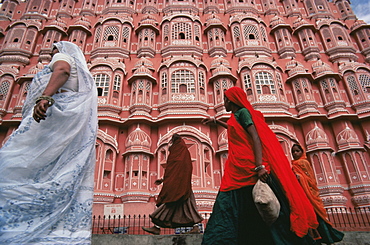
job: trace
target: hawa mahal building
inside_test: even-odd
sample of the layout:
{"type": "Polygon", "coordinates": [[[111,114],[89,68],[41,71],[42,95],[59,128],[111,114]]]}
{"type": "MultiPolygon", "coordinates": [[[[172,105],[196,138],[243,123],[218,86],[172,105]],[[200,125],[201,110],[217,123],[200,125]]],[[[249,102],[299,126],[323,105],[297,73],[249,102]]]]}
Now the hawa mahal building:
{"type": "Polygon", "coordinates": [[[26,1],[3,0],[0,9],[0,142],[4,143],[21,122],[21,109],[33,76],[50,62],[52,43],[64,40],[77,44],[83,51],[98,89],[99,128],[96,145],[94,215],[150,214],[155,208],[155,199],[161,189],[153,181],[163,176],[168,150],[168,144],[173,132],[182,135],[190,150],[193,162],[192,184],[200,213],[211,212],[220,183],[228,153],[227,132],[221,126],[201,124],[201,120],[208,116],[226,121],[230,115],[223,107],[223,91],[233,86],[244,88],[252,105],[263,113],[269,126],[275,132],[288,159],[292,159],[289,148],[298,141],[307,151],[308,158],[312,163],[322,198],[326,207],[365,207],[370,205],[370,25],[357,19],[350,6],[350,0],[96,0],[30,0],[26,1]]]}

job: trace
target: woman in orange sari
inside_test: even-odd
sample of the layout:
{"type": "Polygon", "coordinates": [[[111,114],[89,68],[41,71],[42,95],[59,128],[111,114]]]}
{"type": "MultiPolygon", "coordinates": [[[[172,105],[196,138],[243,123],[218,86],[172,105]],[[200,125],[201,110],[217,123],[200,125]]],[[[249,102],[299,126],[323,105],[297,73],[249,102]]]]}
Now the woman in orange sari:
{"type": "Polygon", "coordinates": [[[232,245],[265,245],[280,244],[289,245],[314,244],[313,238],[307,236],[309,228],[316,228],[318,224],[315,215],[313,208],[296,179],[291,169],[290,163],[276,137],[264,120],[262,113],[254,109],[248,101],[245,91],[238,87],[232,87],[225,92],[224,104],[226,111],[232,112],[227,124],[223,121],[209,118],[203,120],[204,124],[213,122],[228,129],[228,158],[226,162],[219,192],[216,199],[211,216],[207,224],[202,243],[204,245],[219,245],[223,244],[232,245]],[[255,206],[252,195],[252,190],[258,179],[269,184],[281,204],[279,218],[270,226],[264,223],[255,206]]]}
{"type": "Polygon", "coordinates": [[[343,233],[333,228],[328,218],[328,216],[321,198],[319,196],[319,192],[316,181],[314,173],[310,163],[307,159],[306,154],[302,147],[298,144],[294,144],[291,149],[292,157],[293,155],[294,160],[292,160],[292,169],[296,176],[303,189],[314,208],[319,224],[318,228],[312,232],[319,245],[322,243],[329,244],[333,244],[334,242],[338,242],[342,240],[344,235],[343,233]]]}

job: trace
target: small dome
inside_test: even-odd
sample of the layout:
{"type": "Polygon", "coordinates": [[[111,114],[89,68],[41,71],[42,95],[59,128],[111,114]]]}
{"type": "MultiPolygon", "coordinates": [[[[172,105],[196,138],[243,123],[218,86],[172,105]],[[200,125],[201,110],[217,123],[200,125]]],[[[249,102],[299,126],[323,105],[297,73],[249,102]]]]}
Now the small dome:
{"type": "Polygon", "coordinates": [[[305,19],[301,18],[297,18],[297,19],[293,21],[293,28],[296,29],[301,26],[305,25],[309,25],[309,24],[305,19]]]}
{"type": "Polygon", "coordinates": [[[91,23],[89,19],[83,16],[82,16],[76,20],[74,24],[77,25],[79,25],[83,26],[88,29],[91,29],[91,23]]]}
{"type": "Polygon", "coordinates": [[[212,15],[206,18],[206,25],[208,26],[212,24],[222,24],[221,18],[219,16],[215,15],[212,15]]]}
{"type": "Polygon", "coordinates": [[[126,148],[134,147],[138,147],[143,148],[143,147],[148,148],[150,148],[151,144],[151,140],[149,136],[142,130],[141,130],[139,126],[134,130],[134,131],[130,133],[126,141],[126,148]]]}
{"type": "Polygon", "coordinates": [[[322,144],[329,145],[328,138],[325,132],[320,128],[316,125],[315,124],[315,128],[308,132],[306,136],[306,141],[307,145],[320,143],[322,144]]]}
{"type": "Polygon", "coordinates": [[[147,67],[143,66],[139,67],[139,68],[135,70],[134,74],[138,75],[139,74],[150,75],[150,76],[152,75],[152,71],[150,71],[147,67]]]}
{"type": "Polygon", "coordinates": [[[135,69],[137,69],[142,66],[144,66],[148,68],[149,69],[154,69],[153,66],[153,62],[148,59],[144,57],[140,58],[135,64],[135,69]]]}
{"type": "Polygon", "coordinates": [[[37,64],[31,68],[29,69],[28,74],[36,74],[44,68],[44,66],[41,62],[37,62],[39,63],[37,64]]]}
{"type": "Polygon", "coordinates": [[[223,149],[227,148],[228,142],[227,130],[225,130],[219,135],[218,139],[218,143],[219,149],[223,149]]]}
{"type": "Polygon", "coordinates": [[[55,26],[59,27],[63,30],[66,30],[67,28],[67,23],[63,20],[59,18],[56,19],[52,21],[51,21],[50,25],[47,26],[55,26]]]}
{"type": "Polygon", "coordinates": [[[351,32],[352,31],[362,26],[368,26],[368,25],[365,21],[361,20],[356,20],[350,28],[351,32]]]}
{"type": "Polygon", "coordinates": [[[221,65],[222,65],[229,68],[230,66],[229,60],[228,62],[226,59],[225,59],[221,57],[219,57],[215,59],[211,62],[210,70],[215,69],[221,65]]]}
{"type": "Polygon", "coordinates": [[[272,19],[271,17],[270,23],[270,27],[273,28],[279,25],[284,24],[282,25],[286,24],[281,17],[280,17],[276,15],[276,17],[275,15],[272,19]]]}
{"type": "Polygon", "coordinates": [[[157,20],[154,16],[150,14],[148,14],[144,15],[141,19],[140,22],[141,26],[143,24],[148,24],[156,26],[155,25],[157,24],[157,20]]]}
{"type": "Polygon", "coordinates": [[[212,71],[212,74],[213,76],[221,74],[231,74],[231,73],[230,69],[223,65],[221,65],[219,66],[212,71]]]}
{"type": "Polygon", "coordinates": [[[354,131],[350,128],[349,128],[347,124],[346,128],[337,135],[337,140],[338,144],[354,144],[359,145],[359,141],[358,137],[354,131]]]}

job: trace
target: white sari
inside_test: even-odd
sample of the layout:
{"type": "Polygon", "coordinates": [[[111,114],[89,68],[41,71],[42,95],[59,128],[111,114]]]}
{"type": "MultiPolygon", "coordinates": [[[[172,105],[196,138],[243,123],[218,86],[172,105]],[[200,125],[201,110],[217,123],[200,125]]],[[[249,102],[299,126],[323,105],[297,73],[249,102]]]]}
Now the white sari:
{"type": "Polygon", "coordinates": [[[79,91],[54,94],[55,104],[47,109],[47,119],[37,123],[32,116],[36,98],[41,95],[49,81],[51,70],[47,65],[33,80],[22,111],[23,119],[19,127],[11,136],[0,150],[0,244],[90,244],[95,160],[95,147],[97,127],[97,93],[94,81],[87,67],[84,55],[76,45],[69,42],[60,42],[55,44],[60,52],[70,55],[74,60],[77,66],[79,91]]]}

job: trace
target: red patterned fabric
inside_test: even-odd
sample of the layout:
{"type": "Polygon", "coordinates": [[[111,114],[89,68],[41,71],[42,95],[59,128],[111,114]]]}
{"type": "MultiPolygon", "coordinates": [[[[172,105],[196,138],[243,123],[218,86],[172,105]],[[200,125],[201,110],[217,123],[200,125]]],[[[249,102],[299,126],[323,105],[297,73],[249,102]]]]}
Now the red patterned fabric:
{"type": "Polygon", "coordinates": [[[189,198],[192,192],[191,184],[192,168],[192,163],[190,153],[183,139],[179,138],[173,142],[169,149],[170,154],[169,154],[165,170],[163,185],[162,189],[158,197],[156,202],[157,206],[158,206],[164,203],[176,202],[179,201],[179,202],[184,201],[189,198]]]}
{"type": "MultiPolygon", "coordinates": [[[[289,162],[276,136],[265,122],[262,113],[253,109],[253,108],[247,99],[246,93],[239,87],[233,87],[224,92],[227,98],[238,106],[247,108],[251,115],[259,136],[262,143],[262,147],[264,163],[268,163],[271,170],[278,179],[290,204],[290,213],[291,229],[297,236],[302,237],[308,233],[309,228],[317,228],[318,224],[313,207],[301,187],[292,170],[289,162]]],[[[236,130],[236,132],[229,132],[228,128],[229,137],[238,137],[240,138],[239,142],[235,141],[239,149],[246,149],[250,147],[245,146],[251,142],[247,141],[243,141],[245,129],[233,127],[230,130],[236,130]]],[[[230,149],[235,144],[229,145],[229,159],[236,159],[224,166],[231,169],[229,170],[225,169],[226,172],[236,169],[230,166],[239,160],[234,150],[230,149]]],[[[245,185],[250,185],[252,178],[245,182],[245,185]]],[[[250,172],[250,166],[247,166],[246,172],[250,172]]],[[[233,143],[234,140],[230,139],[229,142],[233,143]]],[[[230,124],[234,124],[232,121],[230,124]]]]}

